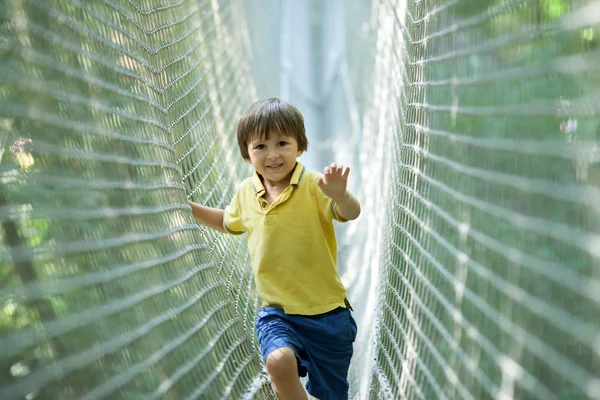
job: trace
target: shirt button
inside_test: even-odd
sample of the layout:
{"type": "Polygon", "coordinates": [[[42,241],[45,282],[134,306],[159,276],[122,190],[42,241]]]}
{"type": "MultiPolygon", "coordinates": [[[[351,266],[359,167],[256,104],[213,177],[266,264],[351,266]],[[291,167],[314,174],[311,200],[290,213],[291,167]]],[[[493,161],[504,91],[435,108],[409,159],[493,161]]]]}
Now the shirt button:
{"type": "Polygon", "coordinates": [[[265,208],[266,207],[266,203],[262,202],[264,203],[261,203],[262,208],[265,208]]]}

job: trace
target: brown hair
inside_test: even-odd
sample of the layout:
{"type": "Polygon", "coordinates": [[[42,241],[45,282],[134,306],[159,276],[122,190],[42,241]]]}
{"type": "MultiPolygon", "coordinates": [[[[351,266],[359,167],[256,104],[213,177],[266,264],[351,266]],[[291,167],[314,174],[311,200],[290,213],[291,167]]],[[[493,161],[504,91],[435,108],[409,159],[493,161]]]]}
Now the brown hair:
{"type": "Polygon", "coordinates": [[[237,134],[238,144],[242,157],[246,160],[250,159],[248,151],[248,143],[257,137],[268,140],[274,135],[279,136],[289,136],[294,138],[298,142],[298,151],[306,151],[308,147],[308,141],[306,136],[303,116],[296,107],[288,103],[277,98],[268,98],[255,103],[246,110],[238,122],[237,134]]]}

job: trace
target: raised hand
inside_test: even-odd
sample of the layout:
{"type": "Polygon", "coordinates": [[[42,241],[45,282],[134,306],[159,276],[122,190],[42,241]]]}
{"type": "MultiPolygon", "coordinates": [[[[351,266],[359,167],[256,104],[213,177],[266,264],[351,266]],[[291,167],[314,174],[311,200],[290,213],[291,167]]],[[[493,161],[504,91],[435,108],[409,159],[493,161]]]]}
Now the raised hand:
{"type": "Polygon", "coordinates": [[[347,188],[347,182],[350,171],[349,167],[341,165],[337,165],[336,163],[330,163],[332,164],[324,169],[324,176],[318,180],[318,184],[321,190],[329,197],[335,200],[340,199],[345,196],[347,188]]]}

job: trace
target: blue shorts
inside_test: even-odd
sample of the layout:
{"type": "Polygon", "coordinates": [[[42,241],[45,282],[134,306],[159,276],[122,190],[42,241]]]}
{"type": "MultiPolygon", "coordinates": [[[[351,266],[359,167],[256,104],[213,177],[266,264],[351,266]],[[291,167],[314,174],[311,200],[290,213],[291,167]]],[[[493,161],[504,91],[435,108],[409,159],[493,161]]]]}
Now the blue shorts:
{"type": "Polygon", "coordinates": [[[298,364],[299,376],[304,377],[308,374],[308,381],[306,388],[309,394],[322,400],[339,399],[348,400],[348,391],[349,385],[347,376],[353,351],[353,345],[357,332],[357,325],[349,309],[340,307],[326,313],[312,316],[285,314],[283,310],[275,307],[264,307],[259,310],[256,320],[256,330],[264,363],[272,351],[282,347],[292,348],[295,353],[298,364]]]}

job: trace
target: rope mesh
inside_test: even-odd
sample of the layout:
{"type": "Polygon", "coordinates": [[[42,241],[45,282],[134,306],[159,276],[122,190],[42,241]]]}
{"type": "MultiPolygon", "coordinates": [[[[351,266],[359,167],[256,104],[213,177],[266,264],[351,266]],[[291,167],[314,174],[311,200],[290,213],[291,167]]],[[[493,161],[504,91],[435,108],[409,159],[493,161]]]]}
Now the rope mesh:
{"type": "Polygon", "coordinates": [[[317,84],[294,79],[293,66],[281,63],[295,34],[284,26],[296,17],[281,1],[151,0],[10,0],[0,3],[0,235],[5,245],[0,250],[0,399],[271,398],[263,373],[252,325],[259,302],[249,270],[245,239],[216,234],[194,222],[185,199],[223,208],[250,169],[239,157],[234,133],[237,116],[255,99],[288,91],[295,97],[316,86],[321,90],[310,102],[317,108],[322,139],[310,147],[324,156],[352,165],[353,190],[364,204],[362,218],[340,230],[341,268],[360,327],[350,377],[352,398],[395,399],[567,399],[600,398],[600,109],[599,51],[600,3],[592,0],[421,1],[381,0],[312,2],[311,28],[321,56],[315,56],[317,84]]]}
{"type": "Polygon", "coordinates": [[[384,253],[376,355],[371,398],[443,399],[528,398],[553,399],[600,398],[599,310],[600,224],[600,123],[597,37],[600,20],[600,3],[591,1],[509,1],[489,2],[467,1],[379,2],[377,26],[383,67],[392,105],[386,124],[393,127],[387,142],[392,149],[386,243],[384,253]]]}
{"type": "Polygon", "coordinates": [[[204,204],[223,207],[234,192],[234,184],[249,172],[237,155],[234,126],[236,118],[255,97],[248,68],[249,48],[236,37],[246,35],[240,3],[228,1],[181,1],[165,3],[106,0],[102,2],[14,0],[0,4],[0,111],[2,130],[2,221],[4,246],[0,254],[0,398],[56,399],[145,398],[239,398],[269,392],[262,388],[260,361],[252,323],[259,302],[248,267],[248,254],[240,240],[210,232],[194,223],[184,195],[204,204]]]}

